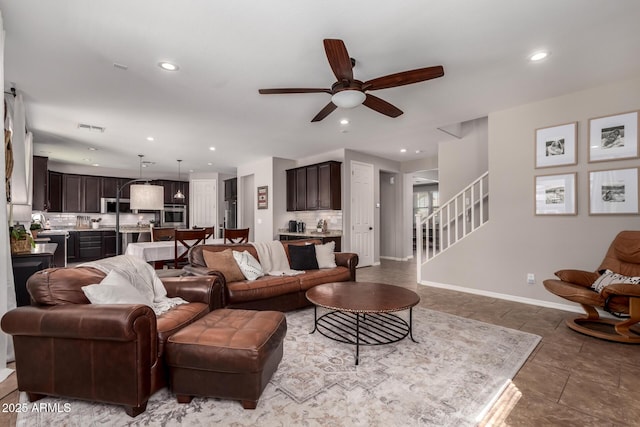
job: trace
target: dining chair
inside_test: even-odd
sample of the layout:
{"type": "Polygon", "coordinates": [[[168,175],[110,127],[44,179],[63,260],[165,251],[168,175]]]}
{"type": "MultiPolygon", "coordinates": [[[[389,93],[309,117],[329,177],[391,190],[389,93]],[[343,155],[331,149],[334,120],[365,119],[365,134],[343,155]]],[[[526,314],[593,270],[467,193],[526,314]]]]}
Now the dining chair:
{"type": "Polygon", "coordinates": [[[224,243],[247,243],[249,236],[249,228],[239,229],[227,229],[225,228],[223,232],[224,243]]]}
{"type": "Polygon", "coordinates": [[[214,234],[215,229],[212,225],[212,227],[205,227],[205,231],[206,237],[205,235],[205,240],[211,238],[214,234]]]}
{"type": "Polygon", "coordinates": [[[172,227],[153,227],[151,230],[152,242],[163,241],[170,241],[175,240],[175,233],[176,229],[172,227]]]}
{"type": "Polygon", "coordinates": [[[174,255],[174,268],[177,269],[182,265],[186,265],[188,262],[188,253],[190,248],[199,244],[204,243],[206,236],[206,228],[200,229],[176,229],[175,232],[174,255]],[[184,247],[186,250],[181,254],[179,254],[179,247],[184,247]]]}

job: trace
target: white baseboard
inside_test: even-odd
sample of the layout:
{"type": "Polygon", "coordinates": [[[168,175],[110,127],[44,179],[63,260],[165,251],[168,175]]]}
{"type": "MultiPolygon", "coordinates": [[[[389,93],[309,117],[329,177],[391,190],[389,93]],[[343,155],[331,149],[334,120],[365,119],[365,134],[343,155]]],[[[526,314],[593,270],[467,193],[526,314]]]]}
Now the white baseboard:
{"type": "Polygon", "coordinates": [[[490,297],[527,304],[566,311],[585,314],[580,306],[567,304],[557,303],[541,300],[523,297],[477,289],[468,288],[460,286],[426,281],[421,281],[419,284],[433,287],[446,289],[473,294],[490,297]]]}
{"type": "Polygon", "coordinates": [[[413,258],[412,256],[403,258],[395,257],[381,256],[378,258],[382,259],[396,261],[400,261],[404,262],[409,260],[413,258]]]}

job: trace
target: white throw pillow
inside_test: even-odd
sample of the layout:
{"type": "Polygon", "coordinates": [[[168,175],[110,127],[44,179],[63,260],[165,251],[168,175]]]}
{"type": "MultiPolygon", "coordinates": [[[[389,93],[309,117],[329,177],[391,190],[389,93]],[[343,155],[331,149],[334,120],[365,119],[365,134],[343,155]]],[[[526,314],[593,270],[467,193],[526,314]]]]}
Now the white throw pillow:
{"type": "Polygon", "coordinates": [[[335,268],[337,265],[335,261],[335,252],[334,254],[335,246],[335,241],[331,241],[327,243],[322,245],[315,245],[315,249],[318,266],[319,269],[328,268],[335,268]]]}
{"type": "Polygon", "coordinates": [[[151,302],[146,299],[125,277],[113,269],[99,284],[94,284],[82,287],[81,289],[92,304],[141,304],[151,306],[151,302]]]}
{"type": "Polygon", "coordinates": [[[233,256],[240,269],[247,280],[254,280],[265,275],[260,264],[249,252],[245,250],[244,252],[233,251],[233,256]]]}
{"type": "Polygon", "coordinates": [[[634,277],[626,276],[619,274],[607,269],[594,282],[590,287],[599,293],[607,286],[611,284],[619,283],[630,284],[640,284],[640,277],[634,277]]]}

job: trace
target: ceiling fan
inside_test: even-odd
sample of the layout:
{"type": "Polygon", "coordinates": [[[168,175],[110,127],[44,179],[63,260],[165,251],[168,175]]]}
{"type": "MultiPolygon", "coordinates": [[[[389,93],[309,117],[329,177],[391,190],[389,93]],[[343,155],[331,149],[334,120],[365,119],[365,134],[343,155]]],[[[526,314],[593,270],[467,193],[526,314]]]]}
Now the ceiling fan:
{"type": "Polygon", "coordinates": [[[396,87],[420,82],[444,76],[444,70],[442,66],[436,66],[401,72],[377,78],[364,82],[354,79],[352,69],[356,61],[350,57],[342,40],[336,39],[323,39],[324,46],[328,61],[337,80],[330,89],[314,88],[301,88],[259,89],[260,94],[324,93],[332,94],[332,100],[310,121],[314,122],[321,121],[337,108],[352,108],[362,104],[380,113],[393,118],[400,116],[404,112],[393,105],[377,97],[364,92],[396,87]]]}

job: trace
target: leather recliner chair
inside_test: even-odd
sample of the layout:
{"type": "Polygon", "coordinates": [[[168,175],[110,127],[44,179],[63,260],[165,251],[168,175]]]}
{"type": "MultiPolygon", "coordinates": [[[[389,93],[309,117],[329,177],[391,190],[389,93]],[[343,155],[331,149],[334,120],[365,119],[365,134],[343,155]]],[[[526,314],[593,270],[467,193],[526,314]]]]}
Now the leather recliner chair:
{"type": "Polygon", "coordinates": [[[217,276],[161,278],[169,297],[181,297],[190,303],[176,306],[158,317],[149,306],[142,305],[91,305],[81,290],[82,286],[101,282],[105,274],[93,268],[77,267],[47,269],[34,274],[26,283],[33,305],[14,309],[4,315],[1,322],[2,330],[14,337],[18,389],[27,393],[29,400],[34,401],[49,395],[123,405],[127,414],[134,417],[145,411],[149,397],[168,383],[168,373],[163,356],[165,343],[169,336],[215,309],[222,307],[222,283],[217,276]]]}
{"type": "Polygon", "coordinates": [[[636,277],[640,276],[640,231],[622,231],[616,237],[611,244],[599,268],[594,272],[575,270],[561,270],[555,273],[558,279],[548,279],[543,282],[546,289],[554,294],[566,299],[580,304],[585,311],[587,315],[573,319],[567,319],[566,323],[569,328],[587,335],[607,340],[626,343],[640,344],[640,329],[636,326],[640,321],[640,284],[622,283],[611,283],[598,292],[590,287],[601,275],[606,269],[625,276],[636,277]],[[619,320],[608,318],[601,318],[597,309],[601,309],[627,320],[619,320]]]}

